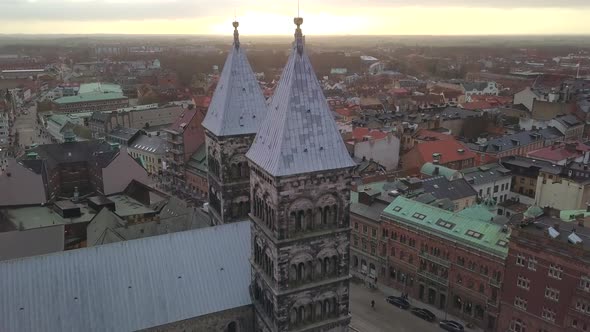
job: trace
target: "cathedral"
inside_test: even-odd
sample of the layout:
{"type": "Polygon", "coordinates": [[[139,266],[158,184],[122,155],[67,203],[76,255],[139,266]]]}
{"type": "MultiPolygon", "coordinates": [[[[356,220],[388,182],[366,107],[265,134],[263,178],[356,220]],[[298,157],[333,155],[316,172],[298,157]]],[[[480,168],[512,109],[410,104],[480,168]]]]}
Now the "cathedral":
{"type": "Polygon", "coordinates": [[[350,244],[349,209],[353,162],[346,149],[305,49],[305,40],[301,28],[303,18],[294,18],[296,28],[291,52],[272,99],[266,101],[239,40],[238,22],[234,22],[234,40],[203,124],[206,131],[209,190],[209,214],[215,226],[33,257],[0,262],[0,293],[7,296],[0,296],[0,331],[161,331],[276,332],[283,331],[336,332],[347,331],[351,318],[349,308],[349,248],[350,244]]]}
{"type": "Polygon", "coordinates": [[[305,49],[305,40],[301,28],[304,19],[297,17],[294,21],[296,28],[291,52],[274,94],[267,105],[240,44],[237,28],[239,23],[234,22],[234,44],[223,70],[208,113],[203,124],[207,131],[211,215],[217,224],[223,224],[243,219],[247,214],[251,220],[251,263],[252,279],[250,289],[255,315],[255,326],[258,331],[345,331],[350,321],[349,308],[349,204],[351,184],[351,170],[355,165],[346,149],[305,49]]]}

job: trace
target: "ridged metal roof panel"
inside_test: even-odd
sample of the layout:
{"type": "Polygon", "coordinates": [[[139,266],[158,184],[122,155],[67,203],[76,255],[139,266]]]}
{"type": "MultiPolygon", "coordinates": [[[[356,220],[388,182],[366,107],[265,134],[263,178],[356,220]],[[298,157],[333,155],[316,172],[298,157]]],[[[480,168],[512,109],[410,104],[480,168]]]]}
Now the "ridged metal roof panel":
{"type": "Polygon", "coordinates": [[[238,42],[237,37],[229,53],[208,110],[203,126],[216,136],[227,136],[251,134],[255,134],[260,124],[267,114],[267,105],[260,86],[248,61],[245,52],[238,42]]]}
{"type": "Polygon", "coordinates": [[[251,304],[248,288],[250,283],[250,222],[240,222],[220,226],[170,234],[47,255],[0,262],[0,331],[133,331],[162,325],[229,309],[251,304]]]}
{"type": "Polygon", "coordinates": [[[308,57],[303,48],[303,39],[298,28],[296,41],[287,63],[269,107],[269,113],[261,125],[257,135],[247,155],[250,160],[273,176],[284,176],[351,167],[356,165],[349,155],[330,110],[318,80],[308,57]]]}

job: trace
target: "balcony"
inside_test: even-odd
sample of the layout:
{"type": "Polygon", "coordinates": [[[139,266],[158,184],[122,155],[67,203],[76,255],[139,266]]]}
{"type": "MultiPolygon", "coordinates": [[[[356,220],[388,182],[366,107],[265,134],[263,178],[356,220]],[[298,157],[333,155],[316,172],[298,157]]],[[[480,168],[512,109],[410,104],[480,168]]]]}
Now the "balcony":
{"type": "Polygon", "coordinates": [[[498,279],[490,278],[489,280],[489,284],[495,287],[500,287],[500,281],[496,280],[498,279]]]}
{"type": "Polygon", "coordinates": [[[426,252],[420,252],[418,256],[427,260],[448,268],[450,267],[450,261],[447,260],[442,258],[431,255],[426,252]]]}
{"type": "Polygon", "coordinates": [[[442,285],[447,286],[448,286],[448,279],[447,279],[431,273],[425,270],[419,270],[418,272],[418,276],[419,275],[430,280],[442,285]]]}

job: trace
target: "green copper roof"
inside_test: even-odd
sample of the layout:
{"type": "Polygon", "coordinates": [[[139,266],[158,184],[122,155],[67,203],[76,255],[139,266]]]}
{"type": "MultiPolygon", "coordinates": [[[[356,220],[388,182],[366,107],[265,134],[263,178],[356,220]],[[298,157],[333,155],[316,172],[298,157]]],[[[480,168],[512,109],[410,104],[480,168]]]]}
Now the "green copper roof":
{"type": "Polygon", "coordinates": [[[488,206],[480,204],[476,204],[478,205],[473,205],[466,208],[458,212],[458,214],[466,218],[475,219],[483,221],[490,221],[497,215],[489,210],[488,206]]]}
{"type": "Polygon", "coordinates": [[[589,213],[586,209],[582,209],[580,210],[564,210],[560,211],[560,218],[561,220],[566,222],[571,221],[575,221],[577,216],[581,216],[584,218],[590,216],[590,211],[589,213]]]}
{"type": "Polygon", "coordinates": [[[187,169],[193,169],[197,171],[198,172],[206,174],[208,170],[207,168],[206,145],[202,144],[191,157],[188,162],[188,166],[187,169]]]}
{"type": "Polygon", "coordinates": [[[462,177],[460,172],[459,171],[442,166],[433,164],[434,163],[426,163],[422,166],[421,171],[421,173],[430,176],[444,176],[449,180],[458,178],[462,177]],[[438,174],[434,174],[437,167],[438,167],[438,174]]]}
{"type": "Polygon", "coordinates": [[[62,127],[68,122],[72,119],[66,115],[59,114],[55,114],[48,117],[48,121],[51,121],[56,123],[60,126],[62,127]]]}
{"type": "Polygon", "coordinates": [[[484,216],[476,218],[469,214],[476,212],[475,210],[465,215],[440,209],[436,207],[414,201],[400,196],[395,199],[383,212],[382,216],[390,220],[408,225],[419,229],[424,232],[429,232],[452,241],[456,241],[466,246],[474,248],[504,258],[508,255],[508,233],[503,232],[503,227],[500,225],[481,220],[484,216]]]}
{"type": "Polygon", "coordinates": [[[97,101],[101,101],[123,99],[128,99],[121,93],[114,93],[92,92],[88,92],[90,93],[79,94],[75,96],[70,96],[64,97],[54,100],[55,103],[60,104],[66,104],[86,102],[97,101]]]}
{"type": "Polygon", "coordinates": [[[541,216],[543,213],[543,209],[536,205],[532,205],[525,211],[524,216],[528,218],[535,218],[541,216]]]}

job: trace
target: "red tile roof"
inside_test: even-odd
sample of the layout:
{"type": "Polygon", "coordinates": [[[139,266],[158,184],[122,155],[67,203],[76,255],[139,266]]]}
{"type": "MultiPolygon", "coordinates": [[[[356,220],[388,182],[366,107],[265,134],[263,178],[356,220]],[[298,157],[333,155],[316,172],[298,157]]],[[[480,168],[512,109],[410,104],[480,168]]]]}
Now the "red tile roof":
{"type": "Polygon", "coordinates": [[[348,117],[357,115],[355,114],[357,113],[348,108],[339,108],[335,110],[336,113],[342,116],[348,117]]]}
{"type": "Polygon", "coordinates": [[[417,133],[415,137],[418,140],[426,141],[445,140],[454,140],[454,137],[450,135],[438,132],[425,129],[420,129],[417,133]]]}
{"type": "Polygon", "coordinates": [[[474,102],[469,102],[461,104],[461,108],[469,110],[478,110],[494,108],[495,106],[490,103],[486,101],[478,101],[474,102]]]}
{"type": "Polygon", "coordinates": [[[444,164],[455,161],[471,159],[476,157],[476,154],[471,151],[459,142],[453,139],[449,140],[442,140],[420,143],[416,145],[416,147],[420,155],[423,162],[433,162],[433,154],[438,153],[441,155],[440,160],[440,164],[444,164]],[[459,152],[459,150],[463,150],[463,152],[459,152]]]}
{"type": "Polygon", "coordinates": [[[358,127],[353,129],[352,135],[355,141],[362,141],[364,137],[368,136],[376,140],[381,139],[387,137],[387,133],[383,132],[379,130],[371,130],[368,128],[358,127]]]}
{"type": "Polygon", "coordinates": [[[564,143],[547,147],[528,153],[528,157],[540,159],[549,161],[556,162],[571,158],[576,158],[582,156],[586,152],[590,151],[590,147],[586,145],[579,142],[570,142],[577,145],[569,147],[564,143]]]}

